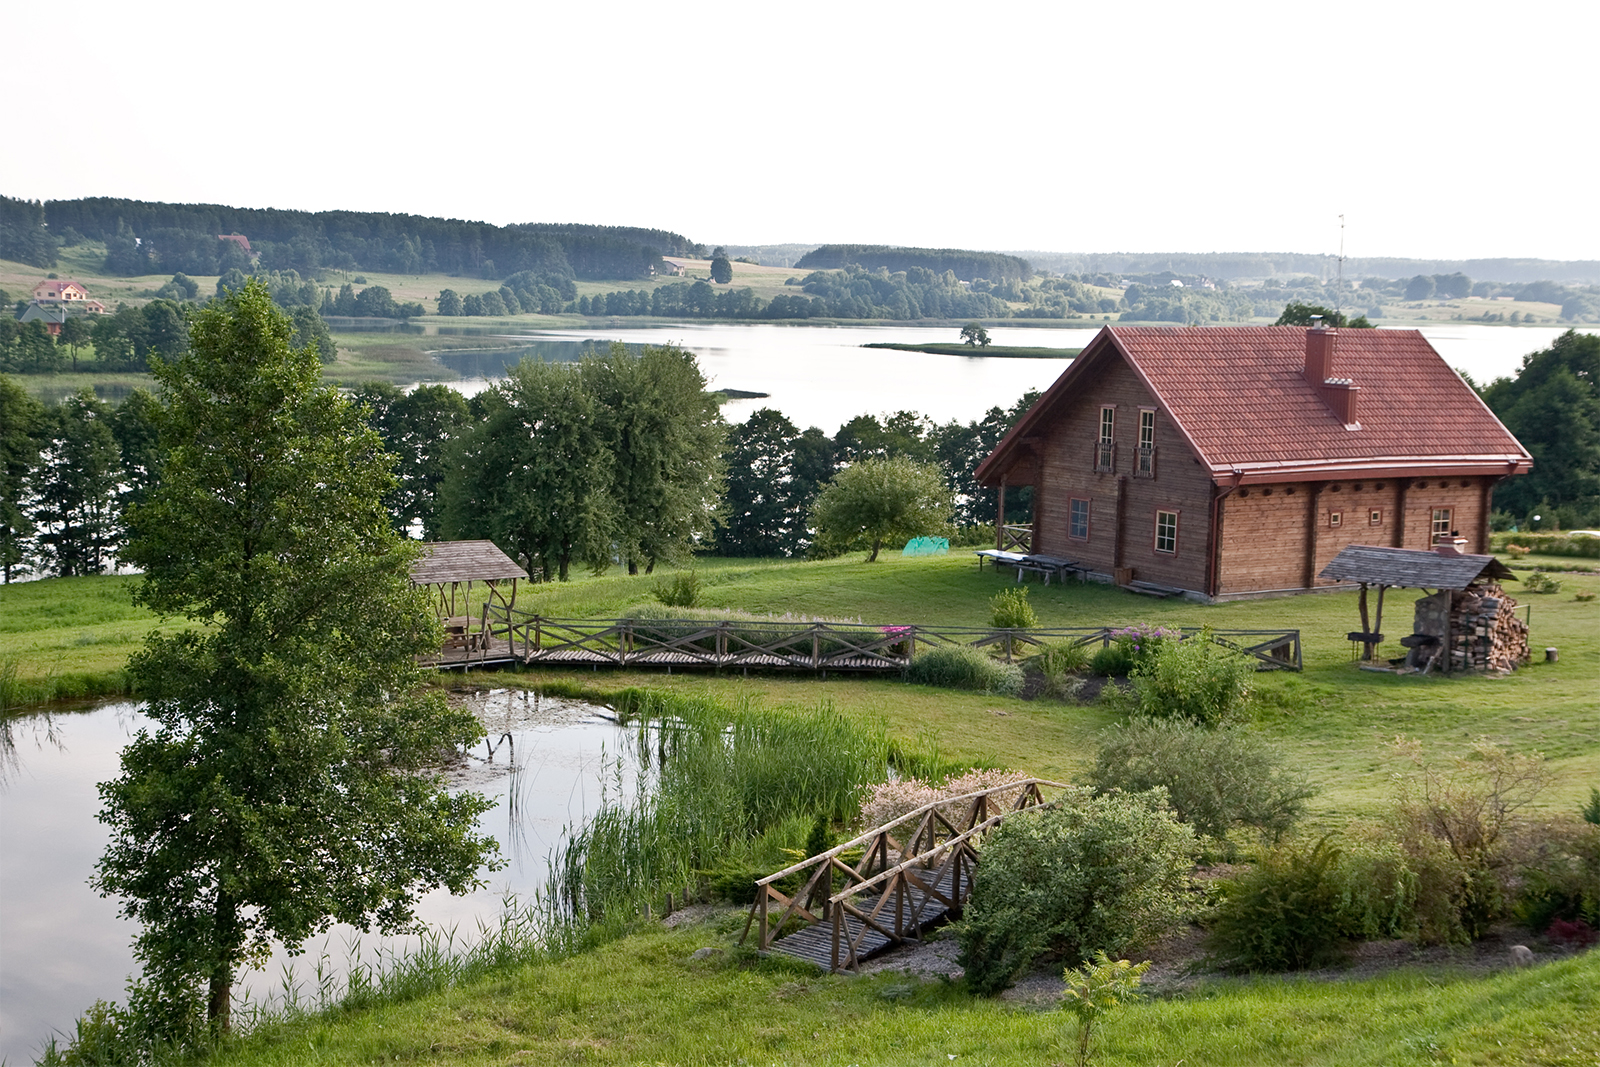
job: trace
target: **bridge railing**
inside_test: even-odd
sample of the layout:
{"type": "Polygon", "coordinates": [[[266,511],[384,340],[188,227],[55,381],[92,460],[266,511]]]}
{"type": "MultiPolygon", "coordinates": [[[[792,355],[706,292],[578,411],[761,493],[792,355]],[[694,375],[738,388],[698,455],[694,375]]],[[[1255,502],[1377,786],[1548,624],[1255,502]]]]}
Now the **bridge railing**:
{"type": "Polygon", "coordinates": [[[1063,783],[1029,778],[929,803],[834,848],[756,881],[757,893],[740,942],[757,926],[759,948],[767,950],[790,922],[813,923],[831,921],[831,970],[858,969],[865,940],[874,932],[895,943],[911,939],[932,917],[960,909],[969,897],[978,860],[976,841],[1010,814],[1044,803],[1043,788],[1067,789],[1063,783]],[[792,897],[782,892],[776,883],[807,870],[812,872],[792,897]],[[862,858],[853,865],[845,860],[859,849],[862,858]],[[842,888],[834,891],[834,877],[842,879],[842,888]],[[867,893],[876,893],[876,901],[865,899],[867,893]],[[853,931],[847,917],[856,921],[853,931]]]}
{"type": "MultiPolygon", "coordinates": [[[[913,624],[881,625],[860,623],[775,620],[663,619],[562,619],[486,605],[481,628],[487,636],[478,658],[505,651],[529,663],[566,663],[574,665],[637,666],[879,671],[902,669],[921,647],[959,645],[999,651],[1008,663],[1049,644],[1110,645],[1120,629],[1111,626],[1014,629],[913,624]]],[[[1258,669],[1302,669],[1301,636],[1298,630],[1209,630],[1178,628],[1180,641],[1208,633],[1213,641],[1252,656],[1258,669]]]]}

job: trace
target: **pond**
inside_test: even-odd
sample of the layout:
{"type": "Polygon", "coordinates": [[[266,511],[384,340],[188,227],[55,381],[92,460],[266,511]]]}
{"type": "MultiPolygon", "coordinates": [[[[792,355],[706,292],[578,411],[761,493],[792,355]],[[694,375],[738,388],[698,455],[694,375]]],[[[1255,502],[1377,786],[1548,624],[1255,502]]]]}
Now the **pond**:
{"type": "MultiPolygon", "coordinates": [[[[118,901],[101,898],[86,884],[106,842],[96,785],[117,775],[121,748],[147,722],[136,704],[118,702],[79,712],[14,716],[0,722],[4,744],[0,770],[0,943],[0,1063],[30,1063],[50,1033],[70,1030],[73,1020],[97,999],[118,1000],[135,965],[130,947],[138,926],[118,916],[118,901]]],[[[418,915],[430,925],[470,934],[499,916],[508,895],[525,896],[544,884],[548,860],[570,827],[581,825],[603,800],[631,799],[637,786],[636,730],[621,727],[607,708],[516,691],[495,691],[472,701],[491,738],[446,770],[452,786],[476,788],[497,803],[480,818],[480,828],[498,841],[507,867],[483,876],[487,887],[460,898],[441,891],[423,897],[418,915]]],[[[321,956],[340,973],[357,937],[363,958],[415,945],[415,937],[380,938],[344,926],[306,944],[306,953],[293,961],[280,950],[264,969],[241,976],[241,992],[258,999],[281,990],[286,965],[303,985],[321,956]]]]}
{"type": "MultiPolygon", "coordinates": [[[[1046,389],[1069,364],[1071,359],[984,357],[979,349],[970,355],[952,356],[862,348],[873,342],[911,344],[958,341],[953,327],[751,325],[682,323],[647,327],[605,327],[518,332],[497,328],[445,327],[451,334],[482,337],[497,344],[524,342],[507,348],[439,353],[438,359],[461,377],[452,385],[469,395],[483,389],[523,357],[571,362],[612,342],[679,345],[695,353],[713,387],[769,394],[762,398],[732,399],[723,408],[729,421],[742,421],[761,406],[777,408],[799,427],[817,426],[831,435],[847,420],[864,413],[879,415],[904,409],[919,412],[938,422],[978,420],[992,406],[1009,407],[1029,389],[1046,389]]],[[[1547,347],[1564,329],[1442,324],[1420,328],[1446,361],[1482,382],[1515,374],[1524,355],[1547,347]]],[[[995,345],[1073,349],[1087,345],[1101,326],[1073,328],[996,327],[988,331],[995,345]]]]}

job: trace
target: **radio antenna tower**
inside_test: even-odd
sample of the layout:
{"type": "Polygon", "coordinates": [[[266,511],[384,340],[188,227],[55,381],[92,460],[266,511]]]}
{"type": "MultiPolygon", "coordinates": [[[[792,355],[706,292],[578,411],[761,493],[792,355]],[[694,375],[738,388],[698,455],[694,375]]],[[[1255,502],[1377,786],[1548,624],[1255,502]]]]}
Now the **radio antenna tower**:
{"type": "Polygon", "coordinates": [[[1337,264],[1335,323],[1336,327],[1342,323],[1342,271],[1344,260],[1344,241],[1345,219],[1344,214],[1339,214],[1340,228],[1339,252],[1337,264]]]}

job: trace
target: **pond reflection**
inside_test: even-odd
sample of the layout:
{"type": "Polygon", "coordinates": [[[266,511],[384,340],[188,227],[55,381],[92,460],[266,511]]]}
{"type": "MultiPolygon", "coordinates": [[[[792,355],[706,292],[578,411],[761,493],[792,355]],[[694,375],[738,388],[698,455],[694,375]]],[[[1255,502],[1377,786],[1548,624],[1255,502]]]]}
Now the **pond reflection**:
{"type": "MultiPolygon", "coordinates": [[[[69,1031],[74,1019],[97,999],[118,1000],[135,965],[130,946],[138,927],[120,916],[120,901],[99,897],[87,884],[107,841],[96,785],[119,774],[120,753],[131,737],[150,722],[134,703],[118,702],[83,712],[13,715],[0,721],[0,901],[0,1062],[29,1063],[52,1032],[69,1031]]],[[[506,866],[498,872],[480,872],[486,886],[461,898],[439,890],[420,899],[417,916],[432,928],[454,928],[467,938],[498,919],[508,897],[525,898],[544,884],[548,860],[568,828],[582,825],[607,799],[631,799],[638,783],[635,731],[622,728],[607,708],[517,691],[495,691],[472,696],[468,703],[490,736],[443,770],[452,788],[474,788],[498,803],[480,817],[479,828],[499,841],[506,866]]],[[[240,993],[255,1000],[281,994],[285,981],[313,989],[322,981],[342,980],[355,953],[367,959],[417,946],[418,937],[382,937],[337,925],[294,958],[278,950],[264,968],[241,976],[240,993]]]]}

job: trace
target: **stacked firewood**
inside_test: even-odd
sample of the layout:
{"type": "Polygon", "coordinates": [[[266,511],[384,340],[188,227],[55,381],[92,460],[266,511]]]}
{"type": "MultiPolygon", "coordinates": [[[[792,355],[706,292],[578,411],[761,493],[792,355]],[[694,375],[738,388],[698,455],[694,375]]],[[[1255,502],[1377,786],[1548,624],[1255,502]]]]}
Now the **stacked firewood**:
{"type": "Polygon", "coordinates": [[[1517,602],[1505,593],[1497,583],[1484,582],[1452,594],[1450,623],[1452,670],[1510,671],[1527,662],[1529,657],[1527,624],[1515,614],[1517,602]]]}

